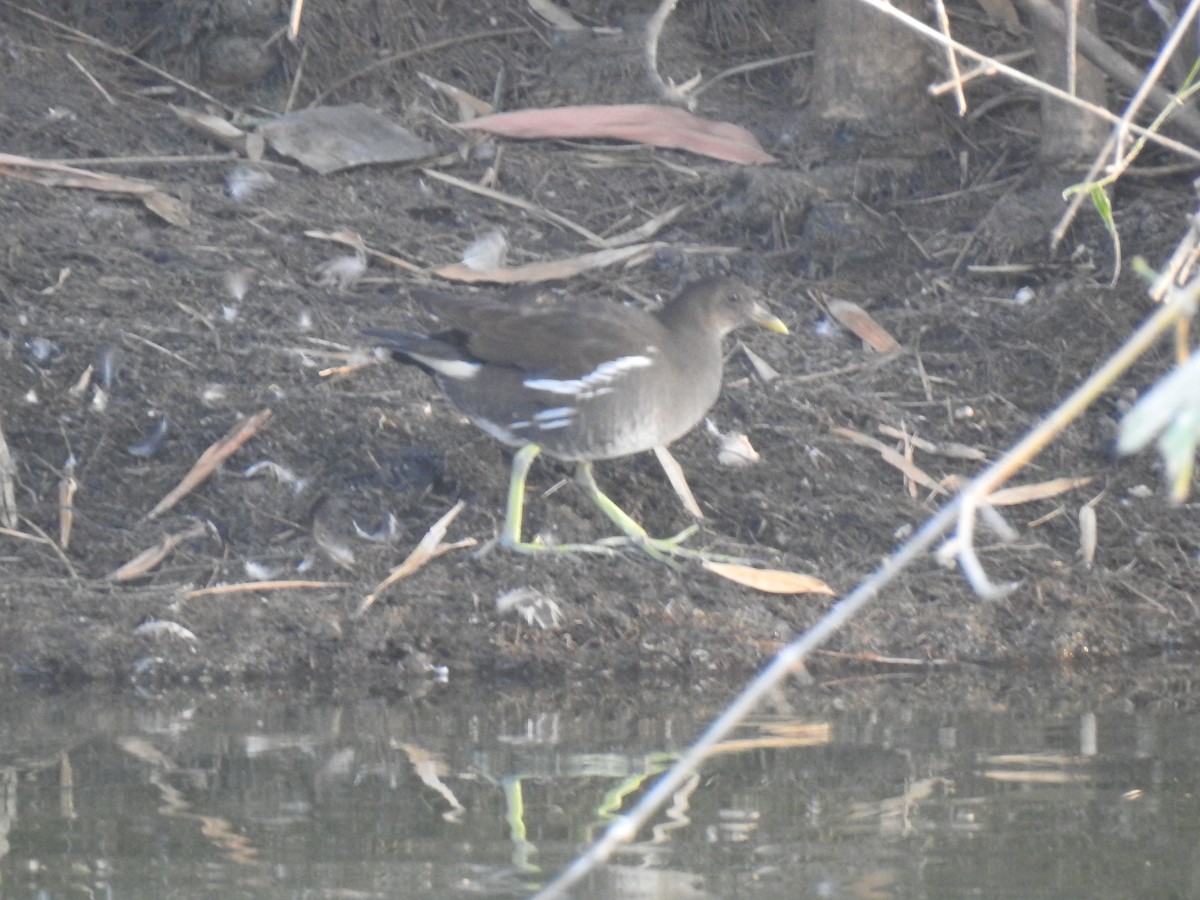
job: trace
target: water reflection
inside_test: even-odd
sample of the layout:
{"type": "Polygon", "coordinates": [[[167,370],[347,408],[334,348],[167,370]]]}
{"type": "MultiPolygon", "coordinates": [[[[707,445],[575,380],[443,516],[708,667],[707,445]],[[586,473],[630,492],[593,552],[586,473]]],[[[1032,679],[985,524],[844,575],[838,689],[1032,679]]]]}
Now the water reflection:
{"type": "MultiPolygon", "coordinates": [[[[366,701],[342,705],[281,696],[144,699],[93,694],[51,697],[10,693],[0,701],[0,897],[505,897],[530,895],[619,814],[703,727],[711,710],[680,708],[680,695],[663,698],[660,710],[620,699],[555,710],[537,698],[449,691],[420,701],[366,701]]],[[[1197,896],[1200,880],[1193,854],[1200,831],[1200,785],[1195,760],[1200,741],[1200,718],[1083,713],[1051,718],[976,712],[929,714],[867,710],[826,715],[764,715],[742,730],[580,896],[592,898],[1150,897],[1197,896]]]]}

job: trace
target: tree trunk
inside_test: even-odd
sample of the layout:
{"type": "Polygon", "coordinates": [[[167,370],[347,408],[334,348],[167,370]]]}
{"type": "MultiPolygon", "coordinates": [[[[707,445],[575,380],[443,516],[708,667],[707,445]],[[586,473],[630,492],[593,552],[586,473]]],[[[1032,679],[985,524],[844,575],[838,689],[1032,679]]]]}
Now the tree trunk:
{"type": "MultiPolygon", "coordinates": [[[[880,136],[909,134],[918,137],[932,134],[936,124],[935,109],[926,89],[932,79],[928,63],[929,45],[896,20],[856,0],[819,0],[813,79],[812,109],[820,120],[880,136]]],[[[922,18],[926,4],[921,0],[894,0],[897,9],[922,18]]],[[[920,140],[915,148],[892,144],[892,151],[905,156],[929,150],[926,140],[920,140]]]]}
{"type": "MultiPolygon", "coordinates": [[[[1032,30],[1040,78],[1050,84],[1065,90],[1073,90],[1075,96],[1102,107],[1106,105],[1106,83],[1103,73],[1074,48],[1069,48],[1065,30],[1067,5],[1075,3],[1078,26],[1099,33],[1094,0],[1037,0],[1036,6],[1046,6],[1053,2],[1060,12],[1061,29],[1035,26],[1032,30]],[[1073,50],[1075,59],[1074,85],[1069,84],[1068,66],[1073,50]]],[[[1052,169],[1092,160],[1104,144],[1110,127],[1104,120],[1069,103],[1046,95],[1041,95],[1041,141],[1039,149],[1039,160],[1045,168],[1052,169]]],[[[1025,4],[1027,9],[1036,4],[1025,4]]]]}

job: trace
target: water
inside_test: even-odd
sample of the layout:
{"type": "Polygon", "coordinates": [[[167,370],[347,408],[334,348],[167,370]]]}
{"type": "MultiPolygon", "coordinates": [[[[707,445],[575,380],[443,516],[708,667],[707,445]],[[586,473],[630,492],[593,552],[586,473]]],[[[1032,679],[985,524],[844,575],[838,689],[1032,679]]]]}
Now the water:
{"type": "MultiPolygon", "coordinates": [[[[428,898],[528,896],[552,877],[651,781],[701,729],[712,711],[685,691],[599,695],[568,707],[543,696],[481,689],[433,691],[421,699],[340,703],[279,694],[140,698],[127,694],[5,695],[0,701],[0,898],[428,898]]],[[[763,716],[739,732],[643,834],[575,896],[586,898],[1163,898],[1200,896],[1200,717],[1184,713],[1084,712],[1033,715],[1005,710],[915,711],[893,702],[876,708],[763,716]]]]}

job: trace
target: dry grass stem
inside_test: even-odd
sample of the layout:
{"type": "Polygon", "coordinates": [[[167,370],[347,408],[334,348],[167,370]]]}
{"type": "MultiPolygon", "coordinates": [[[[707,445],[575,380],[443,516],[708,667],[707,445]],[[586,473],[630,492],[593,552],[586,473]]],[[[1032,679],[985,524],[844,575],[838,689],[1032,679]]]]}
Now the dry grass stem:
{"type": "Polygon", "coordinates": [[[303,235],[314,239],[328,241],[351,247],[369,257],[378,259],[403,270],[414,273],[423,273],[425,269],[404,259],[385,252],[373,249],[366,245],[361,236],[354,232],[346,231],[328,232],[310,229],[305,231],[303,235]]]}
{"type": "MultiPolygon", "coordinates": [[[[983,461],[987,457],[980,449],[954,442],[933,442],[886,424],[880,423],[877,430],[885,436],[900,440],[904,440],[923,452],[944,456],[948,458],[961,459],[972,461],[983,461]]],[[[927,389],[927,398],[929,393],[927,389]]]]}
{"type": "Polygon", "coordinates": [[[180,596],[180,600],[189,600],[212,596],[221,596],[242,593],[295,590],[322,589],[334,589],[348,586],[349,582],[304,580],[296,581],[280,580],[276,581],[246,582],[220,585],[187,591],[180,596]]]}
{"type": "Polygon", "coordinates": [[[883,460],[898,470],[908,479],[936,494],[947,495],[948,489],[956,486],[957,475],[939,482],[934,479],[891,447],[869,436],[850,428],[839,427],[833,429],[832,433],[856,444],[877,451],[883,460]]]}
{"type": "Polygon", "coordinates": [[[377,601],[381,593],[393,584],[417,571],[433,559],[449,551],[473,546],[478,542],[474,539],[468,539],[450,544],[443,544],[442,541],[449,526],[465,507],[465,501],[460,500],[431,527],[407,558],[373,589],[371,593],[364,598],[352,615],[352,618],[362,617],[377,601]]]}
{"type": "Polygon", "coordinates": [[[18,523],[18,514],[14,483],[15,467],[4,432],[2,417],[0,417],[0,520],[9,530],[15,530],[18,523]]]}
{"type": "Polygon", "coordinates": [[[115,106],[116,102],[112,96],[88,70],[76,59],[74,55],[69,52],[65,54],[67,58],[84,76],[88,81],[104,98],[109,104],[115,106]]]}
{"type": "Polygon", "coordinates": [[[582,237],[591,244],[598,247],[609,247],[607,241],[588,229],[535,203],[440,172],[434,169],[421,169],[426,176],[450,185],[523,210],[536,217],[573,232],[582,237]]]}
{"type": "Polygon", "coordinates": [[[181,499],[205,481],[222,462],[238,450],[245,442],[254,437],[272,415],[271,409],[264,409],[236,424],[230,432],[211,446],[204,452],[178,485],[173,489],[146,515],[146,519],[152,519],[171,508],[181,499]]]}
{"type": "Polygon", "coordinates": [[[504,266],[480,271],[462,263],[453,263],[431,270],[433,274],[445,279],[465,283],[528,284],[567,279],[587,271],[624,262],[627,267],[639,264],[652,256],[654,252],[668,245],[657,242],[653,242],[605,250],[562,259],[542,261],[518,266],[504,266]]]}
{"type": "Polygon", "coordinates": [[[59,508],[60,536],[59,545],[65,552],[69,547],[74,521],[74,498],[78,488],[78,482],[74,475],[74,460],[67,462],[64,473],[59,483],[59,508]]]}
{"type": "MultiPolygon", "coordinates": [[[[953,86],[957,108],[960,116],[965,115],[967,108],[963,81],[957,55],[952,47],[945,46],[947,66],[951,74],[950,82],[953,86]]],[[[949,16],[946,10],[944,0],[935,0],[935,9],[938,26],[947,40],[951,40],[949,16]]]]}
{"type": "Polygon", "coordinates": [[[123,582],[142,576],[155,568],[183,542],[199,538],[207,534],[209,526],[203,522],[198,522],[186,530],[164,536],[160,543],[152,547],[148,548],[107,576],[110,581],[123,582]]]}

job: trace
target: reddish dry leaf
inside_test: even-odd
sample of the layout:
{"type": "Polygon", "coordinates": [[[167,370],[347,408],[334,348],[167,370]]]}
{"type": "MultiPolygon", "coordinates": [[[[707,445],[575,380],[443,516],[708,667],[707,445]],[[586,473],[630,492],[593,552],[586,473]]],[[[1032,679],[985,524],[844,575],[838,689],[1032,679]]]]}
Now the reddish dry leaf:
{"type": "Polygon", "coordinates": [[[683,150],[738,164],[770,164],[778,161],[765,151],[751,132],[735,124],[702,119],[678,108],[645,104],[559,107],[555,108],[522,110],[485,116],[459,125],[465,129],[476,129],[513,138],[607,138],[683,150]]]}
{"type": "Polygon", "coordinates": [[[705,560],[703,565],[708,571],[739,584],[767,593],[784,594],[815,593],[830,595],[835,593],[826,583],[815,577],[784,570],[768,569],[760,569],[738,564],[716,562],[705,560]]]}
{"type": "Polygon", "coordinates": [[[835,299],[829,302],[828,307],[830,314],[840,323],[857,336],[868,346],[877,352],[890,352],[902,349],[900,343],[866,312],[859,305],[849,301],[835,299]]]}

